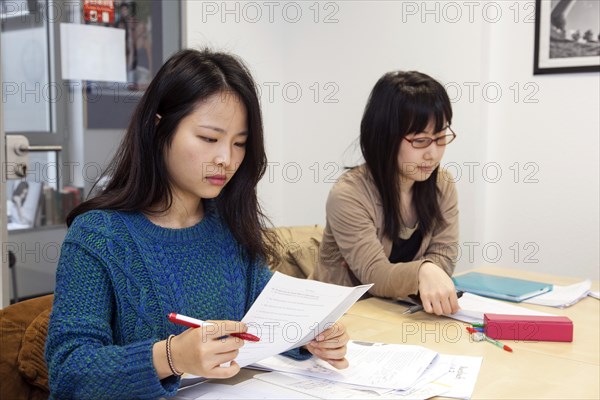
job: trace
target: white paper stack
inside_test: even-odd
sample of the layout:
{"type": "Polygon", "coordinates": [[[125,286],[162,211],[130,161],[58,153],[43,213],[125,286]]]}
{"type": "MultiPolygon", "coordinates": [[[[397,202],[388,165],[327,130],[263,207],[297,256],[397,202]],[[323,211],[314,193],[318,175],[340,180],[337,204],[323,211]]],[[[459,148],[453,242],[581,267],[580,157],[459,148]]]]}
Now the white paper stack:
{"type": "Polygon", "coordinates": [[[274,356],[253,365],[250,367],[274,372],[256,374],[253,378],[236,385],[205,383],[180,390],[175,399],[355,399],[426,399],[437,396],[462,399],[469,399],[472,395],[482,362],[482,357],[443,355],[420,346],[357,342],[352,340],[348,345],[347,357],[350,363],[349,369],[337,370],[315,357],[304,361],[297,361],[280,355],[274,356]]]}
{"type": "Polygon", "coordinates": [[[588,296],[594,297],[594,293],[590,291],[591,287],[591,280],[587,279],[587,280],[575,284],[564,286],[554,285],[553,290],[552,291],[523,301],[526,303],[561,308],[565,308],[573,305],[588,296]]]}

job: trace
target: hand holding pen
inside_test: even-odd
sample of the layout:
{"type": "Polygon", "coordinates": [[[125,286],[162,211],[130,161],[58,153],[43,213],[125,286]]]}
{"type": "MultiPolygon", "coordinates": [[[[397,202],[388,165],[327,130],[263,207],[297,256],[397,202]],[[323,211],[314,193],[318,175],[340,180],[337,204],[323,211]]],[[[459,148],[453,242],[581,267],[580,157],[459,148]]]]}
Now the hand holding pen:
{"type": "MultiPolygon", "coordinates": [[[[167,317],[170,322],[184,326],[192,328],[207,327],[214,326],[215,324],[207,322],[183,315],[175,313],[170,313],[167,317]]],[[[229,336],[236,337],[240,339],[249,341],[256,342],[260,341],[260,338],[256,336],[246,332],[234,332],[228,335],[229,336]]]]}
{"type": "MultiPolygon", "coordinates": [[[[238,337],[247,330],[245,323],[234,321],[211,321],[210,323],[172,313],[168,318],[171,322],[191,327],[178,335],[170,337],[166,340],[170,345],[170,357],[164,351],[164,346],[159,342],[155,344],[157,357],[154,361],[155,366],[164,364],[163,360],[167,359],[170,363],[165,370],[179,373],[187,373],[208,378],[227,378],[236,375],[240,370],[240,366],[233,360],[238,356],[240,348],[246,343],[238,337]]],[[[157,366],[157,371],[161,377],[169,376],[161,372],[157,366]]]]}

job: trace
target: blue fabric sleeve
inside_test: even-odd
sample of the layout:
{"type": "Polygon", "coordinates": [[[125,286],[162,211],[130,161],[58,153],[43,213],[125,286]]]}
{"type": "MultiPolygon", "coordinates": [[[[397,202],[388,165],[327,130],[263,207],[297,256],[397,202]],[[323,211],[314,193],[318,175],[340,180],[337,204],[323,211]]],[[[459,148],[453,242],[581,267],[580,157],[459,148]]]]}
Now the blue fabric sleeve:
{"type": "Polygon", "coordinates": [[[46,344],[46,357],[49,373],[49,383],[52,397],[61,399],[112,398],[131,398],[148,399],[175,394],[179,385],[179,379],[171,377],[162,381],[158,378],[152,359],[152,347],[159,339],[148,339],[133,343],[121,345],[114,343],[111,323],[115,315],[113,288],[104,261],[90,250],[79,244],[67,240],[63,245],[57,271],[56,289],[46,344]]]}
{"type": "Polygon", "coordinates": [[[309,352],[309,351],[302,347],[294,349],[290,350],[289,350],[281,354],[290,358],[302,361],[308,359],[312,357],[312,353],[309,352]]]}

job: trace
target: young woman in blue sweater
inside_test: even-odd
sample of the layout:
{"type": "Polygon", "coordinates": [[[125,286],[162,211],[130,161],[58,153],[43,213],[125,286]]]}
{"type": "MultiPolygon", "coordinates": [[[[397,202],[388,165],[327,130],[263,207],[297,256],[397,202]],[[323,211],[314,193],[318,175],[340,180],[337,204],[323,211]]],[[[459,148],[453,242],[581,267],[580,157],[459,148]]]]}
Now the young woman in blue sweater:
{"type": "MultiPolygon", "coordinates": [[[[263,218],[257,199],[256,186],[266,169],[262,121],[256,87],[248,70],[240,60],[230,55],[207,51],[183,50],[168,60],[148,87],[135,112],[123,141],[108,171],[109,183],[97,196],[81,204],[67,218],[69,230],[63,244],[57,272],[56,290],[46,346],[51,396],[59,399],[78,398],[152,398],[174,395],[179,387],[179,375],[184,372],[209,378],[228,378],[239,372],[239,365],[219,366],[236,358],[243,341],[227,334],[247,330],[241,320],[271,276],[265,261],[274,254],[273,245],[264,229],[263,218]],[[173,311],[200,319],[214,321],[211,329],[195,328],[187,329],[169,322],[165,316],[173,311]]],[[[306,359],[312,353],[340,369],[348,365],[345,355],[348,338],[343,325],[338,325],[323,332],[324,340],[311,342],[305,349],[293,349],[288,356],[306,359]]]]}

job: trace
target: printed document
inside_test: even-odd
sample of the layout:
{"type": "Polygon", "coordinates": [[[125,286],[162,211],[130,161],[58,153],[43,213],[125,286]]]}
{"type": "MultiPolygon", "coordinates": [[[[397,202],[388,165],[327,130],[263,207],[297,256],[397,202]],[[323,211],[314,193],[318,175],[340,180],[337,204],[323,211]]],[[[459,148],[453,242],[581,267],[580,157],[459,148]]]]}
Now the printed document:
{"type": "Polygon", "coordinates": [[[286,351],[306,344],[312,340],[320,333],[331,326],[370,288],[372,284],[353,287],[347,287],[310,280],[296,278],[276,272],[242,320],[248,327],[248,332],[260,337],[260,342],[246,342],[235,361],[242,367],[286,351]]]}
{"type": "Polygon", "coordinates": [[[436,352],[420,346],[389,344],[376,344],[350,341],[347,346],[347,352],[346,357],[351,365],[347,369],[337,370],[324,361],[315,357],[302,361],[294,360],[280,355],[269,358],[255,364],[257,367],[278,371],[304,375],[350,384],[372,388],[393,389],[407,389],[414,385],[419,378],[437,356],[436,352]]]}
{"type": "Polygon", "coordinates": [[[256,375],[256,379],[322,399],[425,399],[436,396],[441,396],[450,398],[469,399],[472,395],[477,379],[482,361],[482,357],[440,354],[414,385],[405,390],[381,391],[364,386],[351,385],[320,378],[295,374],[278,372],[256,375]]]}
{"type": "Polygon", "coordinates": [[[441,360],[449,365],[448,373],[431,383],[439,385],[446,386],[448,390],[443,393],[443,397],[463,399],[471,399],[480,369],[483,357],[479,357],[455,355],[440,355],[441,360]]]}

